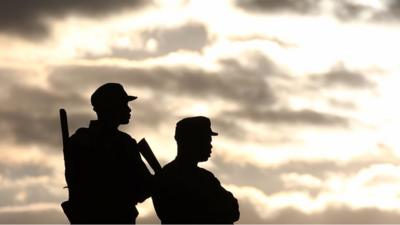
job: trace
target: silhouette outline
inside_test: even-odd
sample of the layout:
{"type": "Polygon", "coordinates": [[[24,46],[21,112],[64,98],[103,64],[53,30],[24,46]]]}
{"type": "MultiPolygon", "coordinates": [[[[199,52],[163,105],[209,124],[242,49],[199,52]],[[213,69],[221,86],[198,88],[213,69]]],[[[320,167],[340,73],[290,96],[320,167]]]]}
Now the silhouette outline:
{"type": "Polygon", "coordinates": [[[138,212],[135,206],[138,202],[142,202],[151,195],[153,183],[153,177],[145,165],[140,156],[137,142],[127,134],[118,130],[119,125],[128,124],[131,116],[131,109],[127,103],[138,98],[127,94],[121,84],[115,83],[106,83],[98,88],[91,96],[91,103],[97,115],[97,120],[91,121],[88,128],[79,128],[66,142],[64,147],[65,167],[65,176],[69,193],[69,200],[62,203],[63,210],[71,223],[76,224],[96,223],[100,224],[104,223],[113,224],[123,223],[124,224],[135,223],[138,212]]]}
{"type": "Polygon", "coordinates": [[[178,149],[176,158],[165,166],[155,177],[155,186],[152,198],[154,207],[159,218],[163,224],[231,224],[239,219],[240,215],[238,201],[231,193],[222,187],[219,181],[211,172],[199,167],[197,163],[207,161],[211,155],[212,141],[212,136],[219,135],[211,130],[211,122],[209,118],[201,116],[184,118],[176,124],[175,137],[178,149]]]}

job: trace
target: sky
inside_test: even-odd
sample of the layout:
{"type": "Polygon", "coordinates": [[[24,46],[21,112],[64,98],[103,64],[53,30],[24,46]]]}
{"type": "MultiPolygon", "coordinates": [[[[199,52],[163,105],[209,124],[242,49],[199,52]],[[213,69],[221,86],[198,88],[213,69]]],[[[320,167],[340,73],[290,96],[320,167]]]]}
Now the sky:
{"type": "MultiPolygon", "coordinates": [[[[128,0],[124,1],[86,0],[55,1],[49,0],[5,0],[0,3],[0,171],[0,223],[68,223],[59,204],[67,199],[58,110],[64,107],[68,112],[70,133],[81,127],[87,127],[90,120],[96,119],[89,100],[94,90],[105,82],[120,82],[131,95],[139,98],[129,104],[133,110],[131,124],[119,127],[136,139],[146,138],[163,166],[175,158],[176,144],[173,137],[176,122],[185,117],[201,115],[209,117],[218,136],[213,138],[213,151],[209,162],[199,164],[214,173],[225,187],[239,199],[241,215],[240,223],[398,223],[400,217],[400,139],[396,137],[400,126],[398,99],[400,92],[399,64],[400,52],[400,1],[392,0],[170,0],[128,0]]],[[[139,223],[159,223],[150,199],[139,205],[139,223]]]]}

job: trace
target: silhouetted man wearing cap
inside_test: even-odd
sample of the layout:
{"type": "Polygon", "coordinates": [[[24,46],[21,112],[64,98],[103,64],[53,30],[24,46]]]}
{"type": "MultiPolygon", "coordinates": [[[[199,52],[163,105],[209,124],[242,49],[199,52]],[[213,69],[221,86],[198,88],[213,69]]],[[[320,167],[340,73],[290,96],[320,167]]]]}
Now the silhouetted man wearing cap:
{"type": "Polygon", "coordinates": [[[128,102],[134,100],[136,96],[128,96],[122,86],[116,83],[108,83],[99,87],[91,96],[91,102],[98,119],[90,122],[89,128],[80,128],[68,141],[66,152],[66,179],[69,190],[69,201],[62,205],[71,223],[135,223],[138,212],[135,206],[138,202],[142,202],[150,196],[153,178],[143,162],[139,154],[136,141],[127,134],[118,130],[118,126],[122,124],[128,124],[131,116],[128,102]]]}
{"type": "Polygon", "coordinates": [[[197,166],[199,162],[207,161],[210,156],[212,136],[218,135],[211,130],[211,124],[209,119],[205,117],[190,117],[179,121],[176,126],[175,137],[178,147],[178,152],[177,156],[173,161],[166,165],[156,177],[156,183],[153,195],[153,202],[158,216],[163,224],[179,224],[183,223],[190,224],[194,223],[199,224],[233,223],[239,219],[239,209],[238,202],[231,193],[223,188],[217,178],[210,172],[197,166]]]}

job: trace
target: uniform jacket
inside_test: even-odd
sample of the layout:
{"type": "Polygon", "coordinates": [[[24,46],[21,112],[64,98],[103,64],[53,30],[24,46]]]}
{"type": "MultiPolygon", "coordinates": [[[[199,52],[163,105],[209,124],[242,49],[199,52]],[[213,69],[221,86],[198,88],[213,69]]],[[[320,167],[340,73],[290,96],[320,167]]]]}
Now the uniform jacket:
{"type": "Polygon", "coordinates": [[[69,203],[72,209],[72,215],[80,220],[75,221],[79,223],[84,223],[88,222],[93,223],[127,223],[132,222],[137,215],[136,204],[143,201],[151,195],[153,178],[143,162],[138,151],[136,141],[127,134],[116,129],[106,129],[102,124],[97,121],[91,121],[89,128],[81,128],[77,130],[75,134],[71,136],[67,145],[65,160],[66,167],[65,174],[69,192],[69,203]]]}
{"type": "Polygon", "coordinates": [[[198,167],[188,168],[181,165],[175,160],[165,166],[161,172],[157,175],[155,188],[153,198],[153,202],[158,216],[162,223],[172,224],[175,223],[185,223],[189,224],[194,223],[200,224],[232,223],[238,220],[240,216],[238,202],[231,193],[222,187],[218,179],[210,172],[204,169],[198,167]]]}

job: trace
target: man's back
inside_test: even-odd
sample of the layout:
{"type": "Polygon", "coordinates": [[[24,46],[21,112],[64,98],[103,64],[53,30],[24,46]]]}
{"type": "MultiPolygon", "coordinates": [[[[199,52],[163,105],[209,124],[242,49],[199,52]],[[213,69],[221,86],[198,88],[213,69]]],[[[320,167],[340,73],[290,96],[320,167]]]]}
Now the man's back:
{"type": "Polygon", "coordinates": [[[217,178],[210,172],[197,166],[193,167],[188,167],[176,159],[163,168],[160,174],[157,175],[155,189],[153,197],[154,204],[157,214],[163,223],[232,223],[239,218],[239,212],[238,203],[231,193],[223,188],[217,178]]]}
{"type": "Polygon", "coordinates": [[[66,161],[70,162],[66,167],[66,177],[69,189],[70,197],[70,201],[75,211],[79,214],[80,222],[97,222],[102,223],[107,222],[111,223],[124,222],[122,223],[134,222],[134,218],[137,214],[135,204],[144,200],[150,195],[151,176],[141,159],[138,151],[136,141],[126,134],[115,129],[111,130],[104,127],[97,121],[92,121],[89,128],[80,128],[70,139],[67,148],[68,157],[66,161]],[[132,218],[125,218],[128,216],[132,218]]]}

